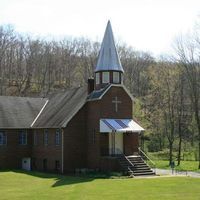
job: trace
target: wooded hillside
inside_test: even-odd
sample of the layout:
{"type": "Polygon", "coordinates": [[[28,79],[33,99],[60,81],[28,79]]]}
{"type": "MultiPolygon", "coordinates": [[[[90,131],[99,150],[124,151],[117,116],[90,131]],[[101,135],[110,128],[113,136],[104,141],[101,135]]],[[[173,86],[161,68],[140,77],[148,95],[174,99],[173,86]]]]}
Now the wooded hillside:
{"type": "MultiPolygon", "coordinates": [[[[139,52],[124,44],[118,44],[118,50],[122,65],[125,71],[124,79],[124,83],[135,98],[135,116],[143,125],[147,130],[142,138],[148,140],[145,147],[150,151],[161,151],[165,149],[169,149],[169,160],[172,161],[173,157],[173,152],[176,152],[179,163],[182,156],[182,151],[194,151],[194,159],[200,159],[200,124],[199,111],[200,104],[199,100],[200,96],[200,38],[197,29],[195,32],[186,38],[181,38],[174,44],[176,52],[172,57],[160,60],[155,60],[151,54],[146,52],[139,52]]],[[[100,46],[99,42],[93,42],[84,38],[64,39],[60,41],[52,41],[40,39],[36,39],[16,33],[10,26],[0,26],[0,95],[29,96],[40,96],[44,97],[56,90],[62,90],[87,84],[88,78],[93,76],[93,70],[95,66],[100,46]]]]}

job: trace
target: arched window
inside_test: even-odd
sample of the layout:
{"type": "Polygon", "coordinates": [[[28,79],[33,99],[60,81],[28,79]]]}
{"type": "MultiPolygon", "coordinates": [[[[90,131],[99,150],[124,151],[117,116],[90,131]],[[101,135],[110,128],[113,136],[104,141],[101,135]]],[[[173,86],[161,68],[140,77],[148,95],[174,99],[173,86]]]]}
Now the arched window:
{"type": "Polygon", "coordinates": [[[109,72],[103,72],[102,75],[102,83],[109,83],[110,81],[109,72]]]}

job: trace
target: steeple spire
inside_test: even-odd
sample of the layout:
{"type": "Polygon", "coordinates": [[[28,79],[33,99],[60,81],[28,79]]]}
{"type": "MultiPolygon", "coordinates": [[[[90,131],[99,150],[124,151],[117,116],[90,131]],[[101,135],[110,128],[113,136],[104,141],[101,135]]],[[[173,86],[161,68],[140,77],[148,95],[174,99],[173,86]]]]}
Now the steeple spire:
{"type": "Polygon", "coordinates": [[[101,46],[96,67],[95,72],[104,71],[116,71],[121,72],[123,73],[124,71],[121,65],[121,64],[116,48],[114,40],[114,38],[110,21],[108,21],[104,36],[101,46]]]}
{"type": "Polygon", "coordinates": [[[95,71],[95,89],[98,90],[105,87],[109,84],[123,84],[123,75],[124,71],[121,65],[121,64],[117,51],[115,44],[112,30],[110,21],[108,21],[103,40],[101,46],[95,71]]]}

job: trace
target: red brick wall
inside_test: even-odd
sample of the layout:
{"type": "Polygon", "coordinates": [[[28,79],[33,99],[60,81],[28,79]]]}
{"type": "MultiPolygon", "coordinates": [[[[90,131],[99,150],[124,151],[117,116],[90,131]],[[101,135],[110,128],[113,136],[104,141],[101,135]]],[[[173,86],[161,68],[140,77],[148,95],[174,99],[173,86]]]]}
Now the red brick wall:
{"type": "Polygon", "coordinates": [[[87,146],[86,127],[86,106],[84,106],[72,119],[64,130],[64,172],[73,172],[77,168],[86,168],[87,166],[86,160],[87,156],[86,154],[87,150],[87,146]]]}
{"type": "Polygon", "coordinates": [[[21,168],[22,166],[22,158],[29,157],[31,157],[31,153],[32,137],[31,132],[29,129],[27,132],[27,145],[20,145],[19,142],[19,130],[11,129],[7,129],[5,130],[4,130],[7,135],[7,145],[0,145],[0,168],[21,168]]]}
{"type": "Polygon", "coordinates": [[[132,118],[132,100],[124,90],[122,87],[118,87],[112,86],[103,97],[101,100],[87,102],[87,133],[88,141],[87,150],[88,154],[87,158],[89,168],[99,168],[99,166],[102,166],[101,155],[101,139],[100,134],[104,134],[103,133],[99,133],[100,119],[103,118],[116,118],[120,119],[121,118],[125,119],[128,118],[132,118]],[[116,96],[119,98],[117,99],[123,103],[119,104],[118,105],[118,112],[115,112],[115,106],[112,102],[113,100],[116,96]],[[94,129],[95,131],[95,141],[93,141],[94,137],[94,129]]]}
{"type": "Polygon", "coordinates": [[[125,155],[132,155],[136,152],[138,152],[139,142],[138,133],[124,133],[124,138],[123,136],[124,144],[124,151],[125,155]]]}
{"type": "MultiPolygon", "coordinates": [[[[64,172],[74,171],[77,168],[96,168],[104,170],[116,170],[118,167],[115,159],[113,160],[105,159],[101,157],[101,146],[105,147],[108,146],[108,136],[102,134],[104,133],[99,133],[100,119],[103,118],[132,118],[132,103],[131,99],[127,94],[122,87],[111,87],[101,100],[87,102],[87,103],[72,119],[64,130],[64,172]],[[112,102],[116,95],[122,103],[118,105],[118,112],[115,112],[115,106],[112,102]]],[[[18,137],[17,130],[6,130],[8,143],[6,147],[0,145],[0,168],[21,168],[21,162],[23,157],[32,157],[34,160],[34,167],[38,170],[43,170],[43,160],[47,158],[47,171],[55,171],[55,162],[56,160],[60,161],[60,169],[62,164],[62,155],[61,151],[62,145],[56,146],[55,143],[55,135],[56,129],[48,129],[48,144],[46,147],[43,142],[44,134],[44,129],[37,129],[38,139],[37,145],[32,145],[33,135],[32,130],[28,130],[28,145],[22,146],[18,144],[18,137]]],[[[137,134],[125,135],[124,138],[125,154],[133,154],[136,150],[138,146],[138,138],[137,134]]]]}
{"type": "Polygon", "coordinates": [[[103,155],[108,155],[109,153],[109,148],[108,150],[109,144],[109,134],[107,133],[104,133],[100,134],[100,149],[101,147],[100,151],[101,149],[100,155],[105,156],[103,155]]]}
{"type": "MultiPolygon", "coordinates": [[[[61,172],[62,160],[62,144],[58,145],[55,144],[55,137],[56,129],[48,129],[48,143],[46,146],[44,143],[44,129],[35,129],[37,136],[37,145],[33,144],[34,138],[34,130],[28,130],[28,145],[19,145],[18,142],[19,139],[18,130],[5,130],[7,137],[7,144],[5,147],[4,145],[0,146],[0,168],[21,168],[22,164],[22,158],[27,157],[31,157],[32,161],[32,168],[35,170],[44,171],[43,160],[46,159],[47,161],[47,171],[55,172],[55,162],[58,161],[60,162],[60,168],[59,172],[61,172]]],[[[80,110],[70,122],[64,130],[64,172],[72,171],[76,168],[83,168],[87,167],[86,159],[87,157],[86,153],[87,149],[86,142],[87,144],[86,131],[86,112],[85,107],[80,110]]],[[[61,134],[60,136],[61,141],[62,143],[61,134]]]]}
{"type": "Polygon", "coordinates": [[[100,145],[99,134],[99,124],[100,106],[100,102],[98,101],[91,101],[93,102],[88,102],[86,106],[87,106],[87,122],[86,126],[87,134],[87,164],[89,168],[98,168],[99,166],[100,145]]]}
{"type": "MultiPolygon", "coordinates": [[[[60,163],[60,173],[61,171],[61,166],[62,162],[61,153],[61,142],[60,143],[60,145],[56,145],[55,142],[55,137],[56,129],[47,129],[48,131],[48,143],[46,146],[44,143],[44,130],[46,129],[35,129],[37,136],[37,144],[32,146],[32,156],[33,160],[32,165],[33,163],[33,169],[37,170],[42,171],[44,170],[43,165],[43,160],[46,159],[47,159],[47,171],[55,171],[55,162],[57,159],[60,163]]],[[[62,140],[61,133],[60,135],[60,142],[62,140]]],[[[34,133],[33,136],[31,137],[34,137],[34,133]]]]}
{"type": "Polygon", "coordinates": [[[100,160],[100,164],[99,169],[102,171],[120,171],[121,168],[117,159],[118,158],[112,157],[101,157],[100,160]]]}
{"type": "Polygon", "coordinates": [[[55,145],[55,133],[56,129],[48,129],[48,144],[49,145],[45,146],[43,141],[44,135],[44,129],[36,129],[37,133],[37,145],[33,145],[33,136],[34,138],[33,130],[27,130],[27,145],[19,145],[19,130],[10,129],[8,130],[4,130],[7,135],[7,145],[1,145],[0,148],[0,168],[21,168],[22,166],[22,158],[29,157],[31,158],[32,164],[32,168],[38,170],[43,170],[43,160],[47,158],[47,170],[50,171],[55,171],[55,160],[59,160],[61,165],[61,143],[59,147],[55,145]],[[35,160],[34,162],[33,164],[33,160],[35,160]]]}

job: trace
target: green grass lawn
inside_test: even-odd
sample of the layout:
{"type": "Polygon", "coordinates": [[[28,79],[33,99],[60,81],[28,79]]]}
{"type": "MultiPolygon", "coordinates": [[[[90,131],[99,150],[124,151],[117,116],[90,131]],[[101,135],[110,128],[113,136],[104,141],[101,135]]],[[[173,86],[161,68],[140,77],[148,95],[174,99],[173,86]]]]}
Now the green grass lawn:
{"type": "Polygon", "coordinates": [[[39,200],[37,199],[46,200],[56,199],[60,200],[64,199],[91,200],[101,199],[108,200],[115,200],[119,199],[121,200],[128,199],[153,200],[157,199],[162,200],[170,199],[183,200],[185,199],[190,200],[200,200],[200,179],[187,177],[151,178],[133,179],[135,178],[119,179],[97,179],[82,177],[74,177],[57,175],[40,173],[36,172],[26,173],[22,171],[2,171],[0,174],[0,199],[3,200],[33,200],[39,200]]]}
{"type": "MultiPolygon", "coordinates": [[[[200,172],[200,169],[198,169],[198,161],[181,161],[181,162],[180,166],[175,166],[175,169],[182,171],[191,171],[200,172]]],[[[169,165],[169,161],[165,160],[154,160],[155,164],[156,164],[156,168],[165,169],[171,169],[169,165]]],[[[175,160],[175,165],[177,165],[177,163],[175,160]]]]}

